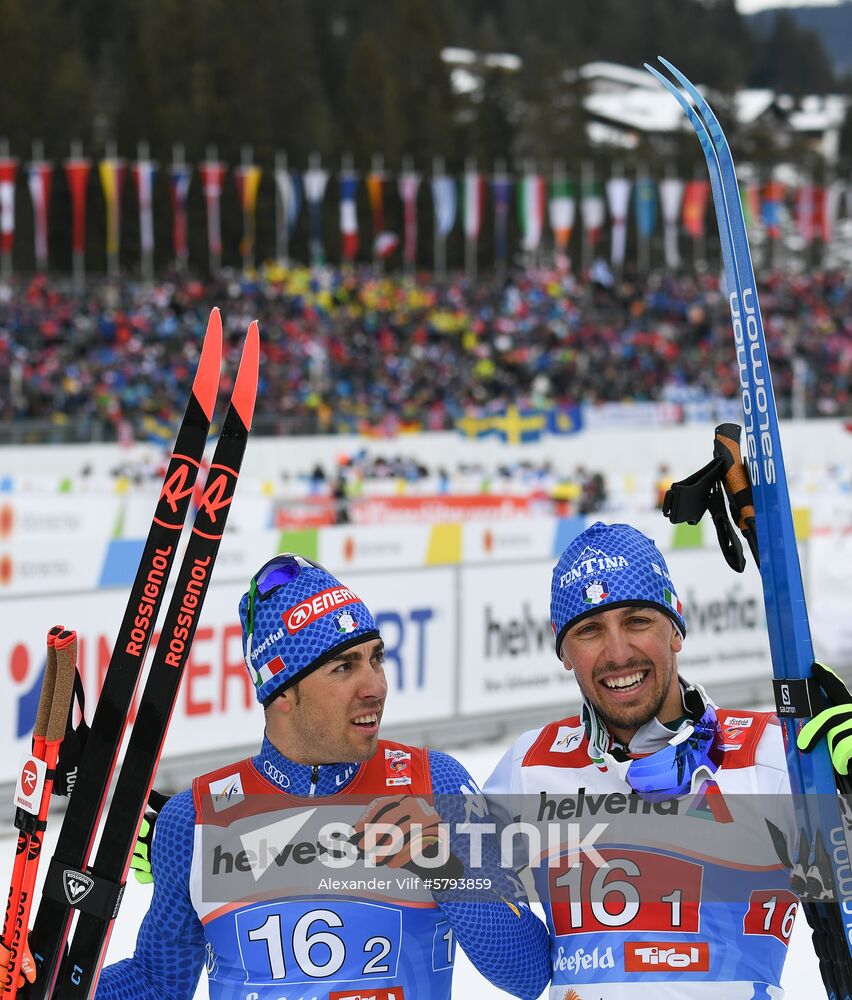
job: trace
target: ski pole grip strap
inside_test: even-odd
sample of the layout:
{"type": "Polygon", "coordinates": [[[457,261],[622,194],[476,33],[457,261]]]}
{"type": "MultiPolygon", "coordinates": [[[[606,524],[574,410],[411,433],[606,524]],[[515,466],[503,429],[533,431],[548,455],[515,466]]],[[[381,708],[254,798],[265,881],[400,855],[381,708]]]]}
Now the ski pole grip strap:
{"type": "Polygon", "coordinates": [[[793,719],[811,718],[824,709],[824,701],[819,684],[812,676],[805,678],[797,678],[777,679],[773,680],[777,714],[780,719],[795,718],[793,719]]]}
{"type": "Polygon", "coordinates": [[[91,872],[83,872],[68,866],[54,856],[48,868],[43,891],[47,897],[105,921],[113,920],[118,913],[125,887],[125,883],[117,883],[91,872]]]}
{"type": "Polygon", "coordinates": [[[691,476],[673,484],[666,492],[662,507],[662,513],[674,524],[686,522],[694,525],[698,523],[708,508],[709,496],[714,485],[721,477],[721,459],[715,458],[691,476]]]}

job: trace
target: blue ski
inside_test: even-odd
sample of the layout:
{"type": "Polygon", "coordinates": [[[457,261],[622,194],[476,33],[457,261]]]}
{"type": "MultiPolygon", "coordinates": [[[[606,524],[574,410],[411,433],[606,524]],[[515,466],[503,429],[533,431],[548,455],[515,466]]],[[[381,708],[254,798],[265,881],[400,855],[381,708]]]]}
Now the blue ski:
{"type": "Polygon", "coordinates": [[[848,878],[848,850],[833,767],[825,744],[809,755],[800,754],[795,744],[799,723],[811,715],[809,695],[813,653],[763,326],[733,159],[721,126],[706,100],[681,72],[660,56],[660,62],[671,72],[692,100],[694,107],[671,81],[646,63],[646,67],[678,100],[696,132],[707,161],[720,236],[738,364],[745,425],[745,461],[752,483],[766,618],[780,720],[785,730],[787,763],[800,827],[806,832],[814,864],[826,856],[830,861],[836,905],[822,902],[806,906],[825,983],[832,1000],[852,997],[852,878],[848,878]]]}

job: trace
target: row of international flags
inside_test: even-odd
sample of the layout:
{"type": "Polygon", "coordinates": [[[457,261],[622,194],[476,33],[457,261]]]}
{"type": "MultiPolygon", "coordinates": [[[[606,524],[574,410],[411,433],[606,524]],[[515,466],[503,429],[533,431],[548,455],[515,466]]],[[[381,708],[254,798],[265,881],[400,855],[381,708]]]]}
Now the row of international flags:
{"type": "MultiPolygon", "coordinates": [[[[580,405],[519,406],[515,404],[503,404],[484,411],[469,412],[455,420],[455,430],[465,438],[479,440],[490,439],[513,444],[525,444],[541,441],[546,435],[557,436],[575,435],[583,429],[583,409],[580,405]]],[[[404,417],[390,411],[379,421],[365,415],[338,413],[334,415],[333,430],[337,433],[346,433],[385,438],[403,434],[421,433],[429,428],[425,421],[409,414],[404,417]]],[[[126,431],[126,440],[132,441],[135,433],[137,439],[164,446],[173,440],[175,431],[172,421],[146,413],[137,429],[126,431]]]]}
{"type": "MultiPolygon", "coordinates": [[[[528,166],[516,177],[501,169],[486,175],[469,159],[460,177],[446,174],[437,157],[429,179],[409,166],[395,176],[381,168],[362,175],[347,167],[336,176],[341,262],[400,254],[404,265],[413,269],[421,255],[418,227],[420,198],[431,196],[435,268],[442,271],[447,238],[458,228],[463,232],[467,270],[476,270],[480,238],[491,202],[494,262],[498,267],[519,252],[533,261],[546,251],[566,261],[573,233],[579,229],[585,265],[594,256],[606,255],[616,267],[624,264],[631,218],[640,261],[661,222],[665,265],[678,267],[682,234],[699,242],[705,238],[711,187],[705,179],[651,178],[640,169],[632,179],[622,174],[599,180],[586,167],[576,182],[559,170],[548,175],[528,166]],[[401,200],[401,233],[392,232],[384,221],[389,197],[401,200]],[[362,224],[358,200],[363,188],[369,207],[369,230],[362,224]],[[509,249],[510,232],[519,236],[519,246],[509,249]],[[514,195],[517,225],[509,227],[514,195]],[[609,254],[603,244],[608,223],[609,254]]],[[[203,192],[209,268],[217,271],[222,259],[221,197],[229,176],[233,179],[242,213],[241,258],[247,270],[255,265],[258,192],[268,172],[249,160],[232,167],[217,159],[207,159],[194,166],[181,160],[162,168],[147,156],[130,163],[114,155],[95,161],[78,152],[62,164],[70,197],[72,248],[75,270],[83,269],[87,244],[86,209],[93,169],[99,180],[105,208],[107,261],[116,271],[121,243],[123,191],[128,172],[135,188],[142,270],[151,270],[155,245],[153,198],[155,184],[168,183],[171,207],[171,251],[178,265],[188,262],[188,197],[191,184],[200,184],[203,192]]],[[[845,197],[847,213],[852,214],[852,191],[845,183],[785,185],[773,179],[765,184],[743,183],[740,189],[747,225],[761,228],[770,240],[779,239],[786,218],[805,244],[829,244],[845,197]]],[[[307,171],[290,170],[281,156],[270,173],[275,193],[276,256],[285,259],[300,214],[307,214],[310,263],[325,262],[324,212],[329,209],[332,174],[313,155],[307,171]]],[[[34,256],[37,270],[46,270],[49,261],[49,209],[55,165],[40,158],[23,165],[34,218],[34,256]]],[[[0,155],[0,250],[9,262],[15,239],[17,159],[0,155]]]]}

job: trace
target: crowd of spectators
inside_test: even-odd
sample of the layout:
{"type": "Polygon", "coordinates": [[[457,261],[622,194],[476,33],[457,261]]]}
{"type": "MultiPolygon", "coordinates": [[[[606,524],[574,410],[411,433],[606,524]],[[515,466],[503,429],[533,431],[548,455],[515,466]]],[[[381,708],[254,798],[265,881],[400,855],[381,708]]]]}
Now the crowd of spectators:
{"type": "MultiPolygon", "coordinates": [[[[144,437],[159,423],[171,428],[189,393],[203,329],[212,304],[221,305],[226,334],[224,394],[230,387],[248,322],[259,318],[263,344],[256,430],[264,434],[452,428],[460,417],[488,413],[510,404],[538,407],[668,399],[680,391],[711,397],[735,397],[739,385],[727,304],[716,274],[655,274],[641,281],[623,277],[610,286],[553,272],[517,272],[501,279],[393,279],[370,272],[287,270],[273,265],[254,277],[227,274],[211,281],[172,276],[153,284],[100,282],[77,292],[66,282],[42,278],[0,287],[0,422],[58,422],[85,418],[105,429],[100,437],[144,437]]],[[[789,415],[795,396],[804,415],[852,415],[852,276],[841,271],[802,275],[772,273],[763,279],[759,292],[780,413],[789,415]]]]}

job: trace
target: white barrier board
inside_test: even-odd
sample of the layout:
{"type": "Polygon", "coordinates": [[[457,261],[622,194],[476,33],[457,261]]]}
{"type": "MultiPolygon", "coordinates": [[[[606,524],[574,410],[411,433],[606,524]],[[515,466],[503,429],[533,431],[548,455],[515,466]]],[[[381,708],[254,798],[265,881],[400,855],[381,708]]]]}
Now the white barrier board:
{"type": "MultiPolygon", "coordinates": [[[[389,690],[385,719],[389,722],[444,718],[452,713],[453,681],[453,645],[457,624],[452,570],[427,568],[415,574],[349,574],[346,582],[364,598],[376,617],[385,639],[389,690]]],[[[45,656],[46,629],[58,623],[78,630],[80,663],[90,716],[128,595],[121,590],[40,598],[10,598],[4,599],[0,646],[0,782],[14,779],[21,755],[28,750],[45,656]]],[[[243,587],[214,582],[209,590],[178,697],[164,754],[172,755],[261,742],[263,711],[257,706],[244,663],[237,607],[243,587]]]]}

